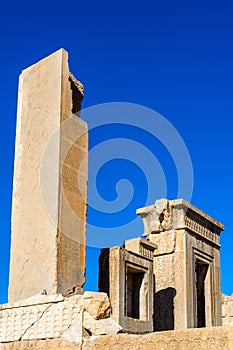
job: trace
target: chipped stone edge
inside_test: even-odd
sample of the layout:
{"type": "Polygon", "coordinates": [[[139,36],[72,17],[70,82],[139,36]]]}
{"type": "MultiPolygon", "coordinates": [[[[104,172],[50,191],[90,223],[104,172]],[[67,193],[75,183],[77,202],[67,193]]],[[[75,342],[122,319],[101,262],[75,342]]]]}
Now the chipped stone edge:
{"type": "Polygon", "coordinates": [[[47,295],[33,296],[27,299],[22,300],[12,303],[8,303],[0,305],[0,312],[1,310],[12,309],[22,307],[45,304],[56,303],[64,301],[68,298],[65,298],[61,295],[63,294],[56,294],[54,295],[47,295]]]}

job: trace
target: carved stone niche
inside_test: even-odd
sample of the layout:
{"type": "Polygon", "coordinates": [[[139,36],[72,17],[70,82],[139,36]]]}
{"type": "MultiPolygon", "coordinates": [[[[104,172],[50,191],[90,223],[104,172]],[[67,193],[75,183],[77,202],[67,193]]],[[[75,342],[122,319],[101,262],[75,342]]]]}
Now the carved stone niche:
{"type": "Polygon", "coordinates": [[[143,220],[145,230],[144,234],[149,241],[159,245],[154,255],[155,294],[154,303],[154,330],[161,331],[175,329],[179,330],[188,328],[199,327],[221,326],[221,296],[220,273],[220,233],[224,228],[224,226],[194,206],[182,199],[174,200],[161,199],[156,201],[154,205],[136,210],[143,220]]]}
{"type": "Polygon", "coordinates": [[[153,268],[153,253],[156,248],[155,244],[139,238],[124,242],[124,248],[117,247],[102,249],[99,261],[99,291],[106,292],[110,298],[112,310],[111,317],[122,327],[124,332],[133,333],[144,333],[153,331],[153,305],[154,291],[153,268]]]}

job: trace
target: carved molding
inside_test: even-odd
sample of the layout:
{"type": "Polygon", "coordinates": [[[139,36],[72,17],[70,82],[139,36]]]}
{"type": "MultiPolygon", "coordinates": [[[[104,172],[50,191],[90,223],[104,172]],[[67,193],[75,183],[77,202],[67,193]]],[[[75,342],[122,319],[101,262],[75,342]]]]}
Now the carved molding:
{"type": "Polygon", "coordinates": [[[217,226],[215,225],[204,217],[195,212],[190,209],[188,209],[185,216],[185,226],[193,232],[201,236],[215,244],[219,245],[221,229],[217,226]]]}
{"type": "MultiPolygon", "coordinates": [[[[81,296],[74,296],[62,301],[61,300],[39,304],[35,304],[8,308],[7,304],[0,312],[0,342],[7,342],[19,340],[54,338],[58,338],[64,335],[66,331],[78,321],[82,310],[81,296]]],[[[76,335],[77,337],[82,335],[79,330],[76,335]]],[[[82,330],[82,322],[81,320],[79,329],[82,330]]]]}

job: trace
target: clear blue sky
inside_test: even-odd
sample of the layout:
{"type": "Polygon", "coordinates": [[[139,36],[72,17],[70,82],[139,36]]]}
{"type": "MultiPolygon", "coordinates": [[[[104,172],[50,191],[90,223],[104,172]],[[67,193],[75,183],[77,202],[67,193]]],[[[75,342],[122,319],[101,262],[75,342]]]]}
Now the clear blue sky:
{"type": "MultiPolygon", "coordinates": [[[[63,46],[68,51],[71,71],[85,86],[85,96],[83,108],[106,102],[127,102],[139,104],[150,108],[162,114],[177,130],[186,144],[191,157],[194,173],[194,188],[191,202],[198,207],[224,224],[226,229],[221,238],[221,253],[222,287],[224,293],[229,294],[233,292],[232,272],[233,268],[232,248],[233,242],[232,202],[233,194],[232,180],[233,176],[232,150],[233,112],[233,1],[211,1],[151,0],[85,1],[49,2],[43,0],[39,2],[2,2],[0,16],[1,56],[1,82],[0,86],[1,106],[0,149],[1,153],[0,190],[0,220],[1,224],[0,237],[1,250],[0,261],[0,302],[7,302],[7,293],[10,240],[10,219],[18,74],[25,68],[63,46]]],[[[90,208],[88,216],[89,223],[112,228],[135,217],[135,209],[144,205],[147,188],[142,170],[132,162],[119,159],[108,163],[100,171],[97,178],[97,186],[105,200],[112,200],[117,196],[113,186],[120,178],[131,180],[135,192],[131,204],[124,210],[119,212],[119,216],[99,214],[90,208]]],[[[108,138],[130,136],[147,147],[153,143],[149,135],[122,126],[121,130],[103,128],[90,134],[90,147],[108,138]]],[[[177,173],[167,153],[159,142],[155,143],[152,150],[163,168],[168,185],[168,198],[175,198],[177,190],[177,173]]],[[[97,262],[98,248],[88,247],[87,282],[86,289],[97,289],[97,262]]],[[[135,236],[143,233],[135,231],[135,236]]]]}

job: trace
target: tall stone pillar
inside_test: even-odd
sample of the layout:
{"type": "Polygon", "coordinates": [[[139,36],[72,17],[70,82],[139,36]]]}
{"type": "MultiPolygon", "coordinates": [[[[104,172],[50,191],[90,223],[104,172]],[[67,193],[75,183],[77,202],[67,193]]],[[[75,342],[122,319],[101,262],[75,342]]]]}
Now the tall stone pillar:
{"type": "Polygon", "coordinates": [[[85,243],[87,188],[87,163],[88,143],[87,124],[80,119],[79,113],[83,96],[83,85],[73,77],[69,70],[67,52],[61,49],[23,71],[19,80],[18,108],[17,117],[12,212],[11,254],[10,267],[9,294],[9,301],[12,302],[23,299],[39,293],[45,289],[48,294],[63,293],[81,293],[85,278],[85,243]]]}
{"type": "Polygon", "coordinates": [[[223,225],[218,222],[194,206],[182,199],[174,200],[161,199],[156,201],[154,205],[136,210],[143,220],[146,238],[158,246],[154,254],[155,291],[154,308],[154,330],[161,331],[174,329],[178,330],[190,328],[220,326],[221,324],[221,295],[220,272],[220,243],[219,245],[220,232],[224,229],[223,225]]]}

